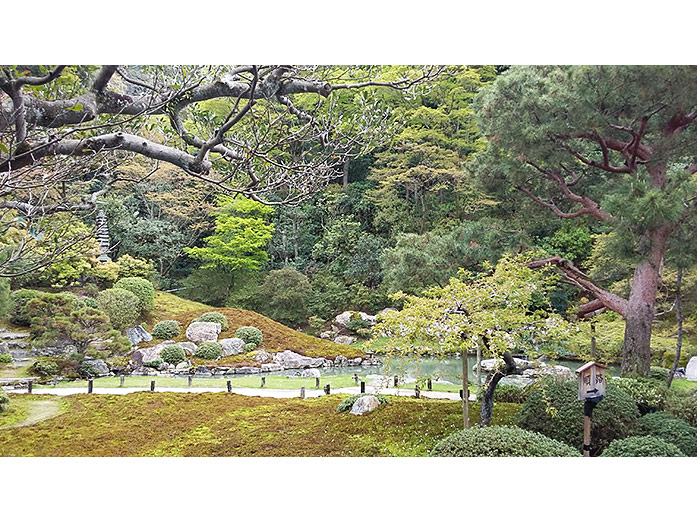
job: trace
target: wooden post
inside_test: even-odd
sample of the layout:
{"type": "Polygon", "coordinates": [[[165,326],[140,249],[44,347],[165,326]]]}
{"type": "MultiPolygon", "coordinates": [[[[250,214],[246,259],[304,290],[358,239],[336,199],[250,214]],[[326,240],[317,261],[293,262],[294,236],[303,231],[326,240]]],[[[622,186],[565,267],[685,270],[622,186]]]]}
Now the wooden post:
{"type": "Polygon", "coordinates": [[[430,392],[432,389],[432,382],[431,378],[428,378],[427,383],[427,388],[430,392]]]}
{"type": "Polygon", "coordinates": [[[231,381],[232,380],[227,380],[227,392],[232,392],[231,381]]]}
{"type": "Polygon", "coordinates": [[[394,387],[398,387],[398,377],[396,374],[394,377],[394,387]]]}
{"type": "Polygon", "coordinates": [[[126,376],[122,375],[120,377],[120,387],[124,387],[125,377],[126,376]]]}
{"type": "Polygon", "coordinates": [[[318,377],[316,377],[316,389],[319,389],[320,385],[320,378],[318,377]]]}
{"type": "Polygon", "coordinates": [[[155,380],[152,380],[150,386],[151,393],[152,392],[156,391],[155,390],[155,380]]]}
{"type": "Polygon", "coordinates": [[[590,449],[591,427],[591,417],[587,415],[584,418],[584,425],[583,448],[583,457],[590,457],[590,449]]]}
{"type": "Polygon", "coordinates": [[[418,399],[420,398],[420,392],[421,392],[419,387],[418,384],[415,387],[415,398],[418,399]]]}
{"type": "Polygon", "coordinates": [[[356,384],[358,384],[359,380],[358,376],[356,375],[358,374],[354,374],[353,378],[356,384]]]}
{"type": "Polygon", "coordinates": [[[361,381],[360,386],[360,393],[363,394],[365,393],[365,382],[363,381],[361,381]]]}
{"type": "Polygon", "coordinates": [[[460,389],[459,391],[459,395],[461,400],[464,399],[463,393],[463,389],[460,389]]]}
{"type": "Polygon", "coordinates": [[[330,384],[328,383],[324,388],[324,390],[325,394],[329,395],[331,392],[330,388],[330,384]]]}
{"type": "Polygon", "coordinates": [[[190,374],[188,377],[188,386],[191,387],[192,387],[192,377],[190,374]]]}
{"type": "Polygon", "coordinates": [[[591,321],[590,328],[591,332],[591,336],[590,340],[591,344],[590,349],[590,353],[591,361],[595,359],[597,345],[596,344],[596,328],[595,323],[592,318],[591,321]]]}
{"type": "Polygon", "coordinates": [[[305,399],[305,387],[301,387],[300,392],[300,397],[301,399],[305,399]]]}
{"type": "Polygon", "coordinates": [[[93,381],[94,380],[90,379],[88,381],[88,393],[90,393],[90,395],[93,391],[93,381]]]}
{"type": "Polygon", "coordinates": [[[261,377],[261,386],[262,388],[265,387],[265,377],[261,377]]]}
{"type": "Polygon", "coordinates": [[[28,394],[32,394],[33,388],[33,382],[34,381],[30,380],[28,382],[28,394]]]}

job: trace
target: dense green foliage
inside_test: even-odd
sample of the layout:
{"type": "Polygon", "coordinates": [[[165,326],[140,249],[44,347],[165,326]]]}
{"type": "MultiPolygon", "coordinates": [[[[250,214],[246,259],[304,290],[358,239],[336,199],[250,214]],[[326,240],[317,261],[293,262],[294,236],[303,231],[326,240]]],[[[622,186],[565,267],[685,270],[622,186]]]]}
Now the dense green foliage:
{"type": "Polygon", "coordinates": [[[221,325],[221,330],[225,332],[228,328],[228,322],[226,317],[222,314],[218,312],[212,311],[211,312],[207,312],[201,315],[196,321],[205,322],[212,322],[217,323],[221,325]]]}
{"type": "Polygon", "coordinates": [[[350,396],[342,401],[337,408],[337,412],[343,412],[350,411],[353,407],[354,404],[360,397],[369,395],[373,396],[378,400],[380,404],[385,404],[389,402],[386,396],[378,394],[358,394],[350,396]]]}
{"type": "Polygon", "coordinates": [[[11,363],[13,359],[11,354],[9,353],[0,353],[0,363],[11,363]]]}
{"type": "Polygon", "coordinates": [[[218,342],[202,342],[198,347],[195,352],[195,356],[202,359],[207,360],[214,360],[219,359],[222,355],[222,347],[218,342]]]}
{"type": "Polygon", "coordinates": [[[141,301],[135,294],[128,290],[115,288],[117,289],[108,289],[100,292],[98,296],[98,302],[99,308],[107,314],[112,326],[116,329],[122,331],[135,325],[140,317],[141,309],[141,301]]]}
{"type": "Polygon", "coordinates": [[[163,339],[172,339],[178,336],[181,331],[181,327],[179,323],[175,320],[165,320],[155,324],[152,330],[152,336],[156,338],[163,339]]]}
{"type": "Polygon", "coordinates": [[[32,370],[37,374],[42,377],[48,377],[53,376],[58,374],[59,370],[58,366],[55,362],[49,361],[39,361],[41,360],[35,362],[32,366],[32,370]]]}
{"type": "Polygon", "coordinates": [[[655,436],[633,436],[627,438],[615,440],[608,447],[601,455],[603,457],[685,457],[685,454],[675,445],[655,436]]]}
{"type": "Polygon", "coordinates": [[[312,288],[307,277],[291,267],[286,267],[281,269],[270,271],[265,278],[257,291],[256,298],[259,304],[259,309],[262,313],[279,322],[289,326],[296,326],[305,321],[308,315],[307,310],[308,302],[312,292],[312,288]]]}
{"type": "Polygon", "coordinates": [[[29,312],[26,307],[27,303],[40,295],[39,291],[28,289],[18,289],[20,290],[13,291],[10,296],[11,304],[9,315],[10,321],[16,325],[29,326],[31,319],[29,315],[29,312]]]}
{"type": "MultiPolygon", "coordinates": [[[[575,381],[567,382],[548,381],[528,396],[517,418],[518,425],[522,428],[540,433],[581,450],[583,442],[583,402],[578,400],[578,386],[575,381]]],[[[597,455],[614,440],[634,435],[639,416],[639,411],[633,399],[610,381],[606,388],[606,397],[594,408],[591,438],[591,453],[597,455]]]]}
{"type": "Polygon", "coordinates": [[[155,369],[158,369],[164,362],[163,358],[159,357],[155,359],[147,362],[142,363],[144,366],[155,369]]]}
{"type": "Polygon", "coordinates": [[[641,417],[638,424],[638,434],[644,436],[655,436],[675,445],[687,456],[692,457],[697,457],[697,428],[682,420],[675,418],[664,412],[651,413],[641,417]]]}
{"type": "Polygon", "coordinates": [[[151,282],[142,277],[129,277],[118,280],[114,285],[114,289],[124,289],[133,293],[138,298],[141,312],[151,312],[154,308],[154,304],[155,290],[151,282]]]}
{"type": "Polygon", "coordinates": [[[644,378],[621,378],[613,381],[613,382],[625,392],[632,397],[642,411],[651,408],[662,409],[667,390],[665,386],[665,382],[644,378]]]}
{"type": "Polygon", "coordinates": [[[676,418],[681,419],[689,423],[693,426],[697,426],[697,395],[670,391],[666,398],[664,406],[665,411],[669,413],[676,418]]]}
{"type": "Polygon", "coordinates": [[[494,402],[511,403],[524,403],[530,391],[526,388],[519,387],[512,385],[498,384],[494,393],[494,402]]]}
{"type": "Polygon", "coordinates": [[[186,361],[186,354],[183,348],[177,344],[171,344],[173,345],[168,345],[163,348],[160,354],[160,358],[165,362],[174,365],[176,365],[182,362],[186,361]]]}
{"type": "Polygon", "coordinates": [[[261,344],[263,339],[263,335],[262,331],[255,327],[251,326],[244,326],[239,328],[235,332],[235,337],[242,339],[246,344],[254,344],[257,346],[261,344]]]}
{"type": "Polygon", "coordinates": [[[454,433],[438,443],[430,455],[440,457],[579,457],[580,453],[570,446],[540,434],[515,427],[499,426],[491,427],[477,427],[454,433]]]}
{"type": "Polygon", "coordinates": [[[8,410],[10,403],[10,398],[9,396],[4,390],[0,389],[0,413],[4,412],[4,411],[8,410]]]}

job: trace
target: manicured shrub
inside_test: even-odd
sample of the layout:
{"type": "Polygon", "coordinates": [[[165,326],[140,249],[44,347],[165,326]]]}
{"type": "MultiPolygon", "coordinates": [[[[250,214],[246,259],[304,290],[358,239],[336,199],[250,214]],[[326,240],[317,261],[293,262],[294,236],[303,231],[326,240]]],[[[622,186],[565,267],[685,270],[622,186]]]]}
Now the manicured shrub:
{"type": "Polygon", "coordinates": [[[119,289],[124,289],[129,291],[136,295],[139,301],[140,311],[149,312],[154,309],[154,303],[155,291],[152,283],[144,278],[138,277],[127,277],[119,280],[115,283],[114,288],[119,289]]]}
{"type": "Polygon", "coordinates": [[[140,300],[134,293],[128,290],[120,288],[113,288],[99,292],[98,299],[99,308],[107,314],[113,327],[121,331],[134,326],[137,322],[140,315],[140,300]]]}
{"type": "Polygon", "coordinates": [[[580,452],[566,444],[537,433],[510,426],[492,426],[488,427],[476,427],[454,433],[438,443],[430,455],[444,457],[580,457],[580,452]]]}
{"type": "Polygon", "coordinates": [[[327,320],[317,316],[311,316],[308,320],[308,327],[311,334],[317,336],[322,332],[327,321],[327,320]]]}
{"type": "Polygon", "coordinates": [[[529,393],[529,390],[524,388],[515,386],[514,385],[498,384],[494,392],[494,401],[504,403],[523,403],[529,393]]]}
{"type": "Polygon", "coordinates": [[[157,323],[154,327],[152,331],[152,336],[159,339],[172,339],[180,335],[181,331],[180,323],[175,320],[165,320],[157,323]]]}
{"type": "Polygon", "coordinates": [[[176,365],[186,360],[186,354],[183,348],[177,344],[169,345],[164,347],[159,356],[167,363],[171,364],[176,365]]]}
{"type": "MultiPolygon", "coordinates": [[[[580,450],[582,446],[583,432],[583,401],[578,400],[578,387],[576,381],[558,382],[553,380],[542,383],[540,387],[530,393],[517,417],[517,424],[525,429],[537,432],[567,444],[580,450]]],[[[612,380],[607,383],[605,398],[597,405],[593,412],[592,433],[592,455],[598,455],[611,441],[633,435],[639,416],[639,411],[632,397],[614,384],[612,380]]]]}
{"type": "Polygon", "coordinates": [[[619,439],[612,442],[602,454],[602,457],[685,457],[685,454],[675,445],[655,436],[633,436],[623,439],[619,439]]]}
{"type": "Polygon", "coordinates": [[[646,415],[640,418],[638,426],[638,434],[646,436],[655,436],[675,445],[687,456],[693,457],[697,456],[697,428],[692,426],[684,420],[676,419],[669,414],[664,412],[659,412],[646,415]]]}
{"type": "Polygon", "coordinates": [[[0,355],[0,363],[11,363],[13,359],[11,354],[9,353],[3,353],[1,354],[0,355]]]}
{"type": "Polygon", "coordinates": [[[164,362],[165,361],[161,358],[156,358],[156,359],[146,362],[143,363],[144,366],[156,369],[160,367],[164,362]]]}
{"type": "Polygon", "coordinates": [[[669,369],[663,367],[651,366],[649,376],[650,379],[659,381],[663,383],[667,383],[670,371],[669,369]]]}
{"type": "Polygon", "coordinates": [[[213,311],[202,314],[196,321],[205,322],[213,322],[221,324],[221,330],[224,331],[228,329],[228,322],[226,317],[222,314],[218,312],[213,311]]]}
{"type": "Polygon", "coordinates": [[[684,392],[675,391],[671,389],[668,394],[664,403],[664,410],[676,418],[681,419],[685,421],[693,426],[697,426],[697,396],[684,393],[684,392]]]}
{"type": "Polygon", "coordinates": [[[10,295],[11,304],[9,312],[9,319],[12,324],[23,326],[29,326],[31,320],[27,306],[28,302],[42,294],[41,292],[29,289],[20,289],[12,292],[10,295]]]}
{"type": "Polygon", "coordinates": [[[9,408],[10,400],[9,396],[5,391],[0,388],[0,413],[5,411],[9,408]]]}
{"type": "Polygon", "coordinates": [[[59,371],[58,365],[56,363],[48,361],[47,362],[41,361],[36,361],[32,366],[33,371],[37,374],[42,377],[48,377],[57,375],[59,371]]]}
{"type": "Polygon", "coordinates": [[[356,314],[346,323],[346,328],[351,331],[355,333],[360,329],[369,328],[370,324],[366,321],[361,318],[360,315],[356,314]]]}
{"type": "Polygon", "coordinates": [[[349,397],[345,399],[341,402],[337,408],[337,412],[341,412],[350,411],[355,403],[359,398],[363,396],[370,395],[375,396],[378,400],[380,404],[384,404],[388,403],[388,399],[385,396],[377,394],[358,394],[349,397]]]}
{"type": "Polygon", "coordinates": [[[235,333],[235,337],[242,339],[246,344],[254,344],[259,347],[263,339],[262,331],[255,327],[251,326],[244,326],[237,329],[235,333]]]}
{"type": "Polygon", "coordinates": [[[646,378],[620,378],[612,381],[635,400],[641,413],[646,413],[653,409],[662,409],[667,390],[665,383],[646,378]]]}
{"type": "Polygon", "coordinates": [[[88,296],[81,299],[81,306],[86,307],[94,308],[98,308],[98,303],[96,299],[88,296]]]}
{"type": "Polygon", "coordinates": [[[207,360],[214,360],[219,359],[222,355],[222,347],[219,343],[215,342],[202,342],[197,349],[194,356],[207,360]]]}

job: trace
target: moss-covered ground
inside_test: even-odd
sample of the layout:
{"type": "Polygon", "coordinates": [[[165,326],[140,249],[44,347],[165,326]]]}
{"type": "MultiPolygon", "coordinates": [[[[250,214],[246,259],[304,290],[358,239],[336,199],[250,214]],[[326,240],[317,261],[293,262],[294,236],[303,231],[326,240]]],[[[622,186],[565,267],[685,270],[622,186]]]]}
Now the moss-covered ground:
{"type": "MultiPolygon", "coordinates": [[[[124,396],[106,395],[82,395],[65,398],[67,409],[63,414],[28,427],[18,427],[0,431],[0,456],[426,456],[438,441],[461,427],[461,403],[452,401],[389,397],[389,403],[362,417],[335,411],[346,395],[333,395],[303,400],[248,397],[224,393],[181,394],[140,392],[124,396]]],[[[508,424],[521,405],[497,404],[494,410],[494,424],[508,424]]],[[[478,421],[479,407],[476,403],[471,406],[471,422],[478,421]]],[[[39,396],[24,398],[26,402],[41,401],[39,396]]]]}

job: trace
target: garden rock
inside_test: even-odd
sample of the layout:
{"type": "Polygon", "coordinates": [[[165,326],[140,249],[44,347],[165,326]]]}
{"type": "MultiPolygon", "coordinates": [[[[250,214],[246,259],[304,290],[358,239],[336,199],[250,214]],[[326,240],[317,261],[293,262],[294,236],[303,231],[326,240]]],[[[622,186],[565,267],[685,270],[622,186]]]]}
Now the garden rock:
{"type": "Polygon", "coordinates": [[[10,353],[11,354],[14,361],[23,361],[27,360],[29,355],[27,350],[19,349],[17,350],[11,350],[10,353]]]}
{"type": "Polygon", "coordinates": [[[88,359],[84,359],[82,365],[90,368],[90,374],[94,375],[98,377],[105,376],[109,375],[110,371],[108,366],[106,364],[102,359],[93,359],[95,360],[88,359]]]}
{"type": "MultiPolygon", "coordinates": [[[[284,369],[282,366],[276,363],[266,363],[261,365],[261,371],[264,372],[274,372],[283,371],[284,369]]],[[[310,369],[313,370],[317,370],[315,369],[310,369]]]]}
{"type": "Polygon", "coordinates": [[[323,358],[313,358],[304,356],[289,350],[282,351],[284,352],[274,354],[274,362],[288,369],[315,367],[323,366],[323,358]]]}
{"type": "Polygon", "coordinates": [[[328,340],[332,340],[334,337],[334,332],[332,331],[323,331],[325,332],[321,332],[320,337],[322,339],[328,340]]]}
{"type": "MultiPolygon", "coordinates": [[[[503,366],[503,359],[495,359],[485,359],[481,361],[481,366],[482,372],[486,372],[488,373],[493,371],[495,367],[499,364],[503,366]]],[[[529,367],[531,362],[518,358],[513,358],[516,365],[521,370],[529,367]]],[[[472,367],[475,372],[477,369],[477,364],[472,367]]]]}
{"type": "Polygon", "coordinates": [[[364,360],[363,360],[361,364],[363,366],[376,366],[381,364],[380,360],[376,358],[368,358],[364,360]]]}
{"type": "Polygon", "coordinates": [[[218,335],[221,331],[221,324],[214,322],[192,322],[188,327],[186,331],[186,338],[194,342],[198,343],[206,341],[210,341],[217,342],[218,335]]]}
{"type": "Polygon", "coordinates": [[[321,375],[319,369],[315,368],[310,368],[312,369],[306,369],[302,371],[301,376],[303,378],[317,378],[321,377],[321,375]]]}
{"type": "Polygon", "coordinates": [[[697,381],[697,356],[693,356],[695,357],[691,357],[687,365],[685,372],[686,379],[690,381],[697,381]]]}
{"type": "Polygon", "coordinates": [[[194,355],[196,351],[197,347],[195,343],[189,342],[179,342],[178,345],[186,352],[184,353],[190,356],[190,355],[194,355]]]}
{"type": "Polygon", "coordinates": [[[261,372],[261,369],[257,367],[239,367],[235,369],[235,374],[257,374],[261,372]]]}
{"type": "Polygon", "coordinates": [[[342,355],[338,355],[334,360],[334,365],[337,366],[346,366],[348,363],[348,358],[342,355]]]}
{"type": "Polygon", "coordinates": [[[149,348],[138,349],[134,350],[131,356],[131,360],[137,365],[135,366],[140,366],[147,362],[152,361],[160,357],[160,353],[165,346],[174,344],[174,341],[168,340],[149,348]]]}
{"type": "Polygon", "coordinates": [[[362,415],[372,411],[379,406],[380,403],[376,397],[371,395],[365,395],[367,396],[362,396],[356,400],[349,414],[362,415]]]}
{"type": "Polygon", "coordinates": [[[252,359],[259,362],[263,364],[269,362],[273,360],[273,355],[266,351],[267,350],[260,349],[259,351],[250,358],[252,359]]]}
{"type": "Polygon", "coordinates": [[[244,352],[244,346],[245,344],[243,340],[239,338],[224,338],[226,339],[221,339],[219,343],[221,344],[223,350],[222,357],[240,354],[244,352]]]}
{"type": "Polygon", "coordinates": [[[347,328],[347,323],[351,320],[352,316],[353,313],[349,311],[346,311],[336,316],[334,320],[334,324],[345,329],[347,328]]]}
{"type": "Polygon", "coordinates": [[[132,346],[138,345],[139,343],[152,341],[152,336],[141,326],[139,325],[134,327],[126,329],[126,336],[129,340],[132,346]]]}
{"type": "Polygon", "coordinates": [[[25,333],[11,332],[1,328],[0,333],[0,339],[5,340],[14,340],[23,338],[27,338],[31,335],[29,333],[25,333]]]}
{"type": "Polygon", "coordinates": [[[380,311],[376,314],[376,318],[387,313],[394,312],[398,312],[396,309],[392,308],[386,308],[380,311]]]}
{"type": "Polygon", "coordinates": [[[188,369],[190,366],[189,362],[182,362],[178,364],[177,364],[175,368],[177,370],[179,370],[188,369]]]}
{"type": "Polygon", "coordinates": [[[357,338],[349,336],[343,335],[341,336],[337,336],[334,340],[335,343],[345,345],[349,345],[355,342],[357,338]]]}
{"type": "Polygon", "coordinates": [[[363,360],[359,357],[349,360],[349,365],[354,366],[360,366],[363,360]]]}
{"type": "Polygon", "coordinates": [[[543,363],[539,365],[525,370],[521,373],[525,377],[536,379],[547,377],[552,377],[563,380],[572,380],[576,378],[570,368],[560,365],[547,365],[543,363]]]}

